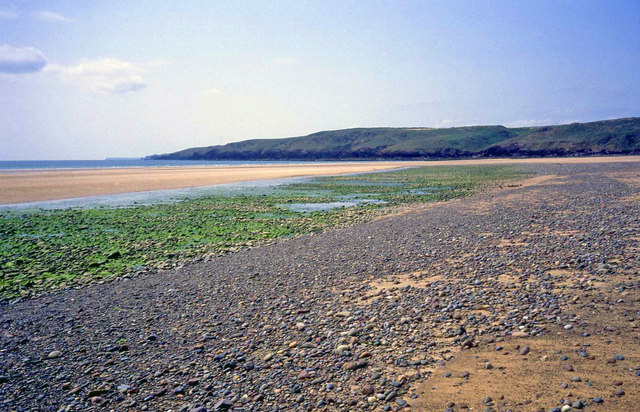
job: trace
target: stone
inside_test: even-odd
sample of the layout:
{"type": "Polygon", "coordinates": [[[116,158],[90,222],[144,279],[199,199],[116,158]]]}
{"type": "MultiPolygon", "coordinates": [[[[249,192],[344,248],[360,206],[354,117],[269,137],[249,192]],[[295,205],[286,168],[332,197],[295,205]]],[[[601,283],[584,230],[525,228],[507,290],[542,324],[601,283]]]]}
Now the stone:
{"type": "Polygon", "coordinates": [[[104,403],[105,401],[105,399],[99,396],[95,396],[90,398],[90,402],[94,405],[100,405],[104,403]]]}
{"type": "Polygon", "coordinates": [[[362,388],[362,394],[365,395],[370,395],[374,394],[375,390],[375,389],[372,385],[368,384],[362,388]]]}
{"type": "Polygon", "coordinates": [[[214,404],[214,410],[226,410],[230,409],[233,405],[234,404],[230,401],[226,399],[222,399],[214,404]]]}
{"type": "Polygon", "coordinates": [[[345,370],[352,371],[366,367],[368,364],[368,362],[363,360],[359,360],[356,362],[349,362],[344,364],[343,367],[345,370]]]}
{"type": "Polygon", "coordinates": [[[106,257],[109,259],[115,259],[121,257],[121,252],[119,251],[113,251],[106,257]]]}
{"type": "Polygon", "coordinates": [[[339,345],[334,349],[334,353],[339,355],[349,351],[351,346],[342,344],[340,345],[339,345]]]}

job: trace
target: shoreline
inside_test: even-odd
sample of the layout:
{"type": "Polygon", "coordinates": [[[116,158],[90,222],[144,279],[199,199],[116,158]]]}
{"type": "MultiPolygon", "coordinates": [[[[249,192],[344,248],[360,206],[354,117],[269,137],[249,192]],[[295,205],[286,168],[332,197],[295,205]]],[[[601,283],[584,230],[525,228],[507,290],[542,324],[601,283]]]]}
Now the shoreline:
{"type": "MultiPolygon", "coordinates": [[[[343,161],[248,161],[235,161],[223,162],[213,161],[207,164],[196,161],[182,160],[184,161],[176,161],[182,164],[161,164],[155,165],[151,164],[143,165],[124,165],[110,166],[79,166],[75,167],[71,166],[59,167],[28,167],[6,168],[0,168],[0,174],[5,173],[37,172],[40,171],[45,172],[83,170],[109,170],[132,169],[142,169],[191,168],[225,167],[256,166],[270,166],[293,165],[322,165],[340,163],[355,163],[353,164],[379,162],[377,163],[390,162],[385,160],[375,161],[351,161],[347,160],[343,161]]],[[[0,166],[3,162],[4,161],[0,161],[0,166]]]]}
{"type": "Polygon", "coordinates": [[[470,165],[565,163],[569,164],[590,163],[640,162],[640,156],[608,156],[602,157],[532,158],[506,159],[478,159],[418,161],[337,162],[333,163],[302,164],[300,163],[259,165],[171,166],[92,169],[59,169],[7,171],[0,173],[0,205],[77,198],[158,190],[190,188],[222,184],[299,177],[309,177],[382,171],[404,167],[470,165]]]}

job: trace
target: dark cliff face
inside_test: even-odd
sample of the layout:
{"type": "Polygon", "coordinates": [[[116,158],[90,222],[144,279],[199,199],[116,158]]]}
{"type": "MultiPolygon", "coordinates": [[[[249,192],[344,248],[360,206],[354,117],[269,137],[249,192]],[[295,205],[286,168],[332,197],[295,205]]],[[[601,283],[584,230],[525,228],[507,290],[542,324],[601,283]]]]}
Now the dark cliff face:
{"type": "Polygon", "coordinates": [[[223,145],[189,149],[169,154],[149,156],[148,159],[185,160],[373,160],[432,159],[478,157],[516,157],[575,156],[614,154],[640,154],[640,118],[627,118],[587,123],[577,123],[566,125],[507,129],[502,126],[482,126],[436,129],[390,128],[348,129],[315,133],[308,136],[279,139],[257,139],[223,145]]]}

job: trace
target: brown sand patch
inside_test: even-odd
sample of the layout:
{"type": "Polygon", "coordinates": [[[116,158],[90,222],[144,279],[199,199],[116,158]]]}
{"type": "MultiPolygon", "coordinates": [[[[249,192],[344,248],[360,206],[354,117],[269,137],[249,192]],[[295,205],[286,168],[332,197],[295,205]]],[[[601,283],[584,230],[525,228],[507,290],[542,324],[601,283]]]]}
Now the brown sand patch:
{"type": "Polygon", "coordinates": [[[636,188],[640,188],[640,172],[623,172],[619,173],[610,173],[606,175],[621,182],[629,185],[636,188]]]}
{"type": "Polygon", "coordinates": [[[443,411],[450,402],[456,403],[454,410],[459,411],[466,405],[472,410],[484,410],[488,407],[483,403],[487,396],[493,397],[493,406],[499,411],[511,410],[524,411],[548,410],[555,406],[560,406],[560,399],[583,400],[589,404],[587,410],[608,411],[637,410],[638,383],[633,369],[640,361],[640,353],[629,349],[637,346],[640,341],[637,333],[626,336],[618,336],[612,341],[609,336],[574,337],[561,333],[533,339],[513,339],[457,353],[454,360],[434,372],[432,377],[418,390],[419,398],[412,402],[413,410],[426,411],[443,411]],[[626,359],[612,364],[606,362],[616,354],[625,354],[626,359]],[[519,354],[518,346],[530,345],[531,352],[525,356],[519,354]],[[593,397],[601,397],[605,402],[600,405],[592,404],[593,397]],[[589,358],[580,357],[576,352],[582,348],[589,354],[589,358]],[[618,387],[626,392],[625,396],[618,397],[613,394],[618,387]],[[563,364],[571,364],[575,370],[570,372],[563,368],[563,364]],[[460,378],[460,374],[466,371],[471,372],[468,379],[460,378]],[[495,368],[485,369],[485,362],[490,362],[495,368]],[[505,346],[501,352],[494,349],[497,345],[505,346]],[[569,361],[562,361],[561,356],[569,356],[569,361]],[[445,372],[452,373],[450,378],[443,377],[445,372]],[[580,382],[571,381],[575,377],[580,377],[580,382]],[[614,388],[614,381],[623,385],[614,388]],[[562,388],[563,383],[567,384],[568,388],[562,388]]]}
{"type": "Polygon", "coordinates": [[[640,193],[636,194],[624,197],[621,200],[621,202],[628,203],[633,203],[635,204],[640,203],[640,193]]]}
{"type": "Polygon", "coordinates": [[[552,230],[545,232],[557,237],[571,237],[581,232],[574,230],[552,230]]]}
{"type": "Polygon", "coordinates": [[[509,285],[516,285],[520,283],[520,279],[519,276],[512,274],[502,274],[498,276],[497,275],[496,279],[498,282],[509,285]]]}
{"type": "Polygon", "coordinates": [[[560,177],[556,175],[543,175],[539,176],[524,180],[520,185],[521,187],[525,187],[543,185],[550,185],[555,184],[564,180],[566,180],[566,177],[560,177]]]}
{"type": "Polygon", "coordinates": [[[396,275],[391,276],[383,280],[382,279],[369,283],[372,289],[366,294],[371,295],[375,295],[381,291],[399,289],[409,286],[417,288],[425,288],[437,281],[445,279],[440,275],[433,275],[431,276],[426,272],[417,271],[419,272],[414,272],[396,275]]]}
{"type": "Polygon", "coordinates": [[[401,162],[378,162],[282,165],[265,165],[180,167],[109,169],[48,170],[12,171],[0,173],[0,204],[5,204],[133,192],[142,191],[195,187],[226,183],[304,176],[312,176],[387,170],[399,167],[422,166],[472,165],[586,163],[640,162],[640,156],[610,156],[608,157],[516,159],[481,159],[401,162]]]}
{"type": "Polygon", "coordinates": [[[356,303],[365,304],[376,298],[396,299],[404,288],[409,287],[424,289],[429,287],[433,282],[445,280],[442,275],[430,275],[426,272],[420,271],[389,276],[382,279],[375,279],[362,285],[358,290],[362,289],[362,293],[356,293],[353,297],[356,301],[356,303]]]}
{"type": "Polygon", "coordinates": [[[508,239],[502,238],[504,239],[500,239],[497,246],[501,248],[504,247],[512,247],[525,246],[529,245],[529,243],[512,239],[508,239]]]}

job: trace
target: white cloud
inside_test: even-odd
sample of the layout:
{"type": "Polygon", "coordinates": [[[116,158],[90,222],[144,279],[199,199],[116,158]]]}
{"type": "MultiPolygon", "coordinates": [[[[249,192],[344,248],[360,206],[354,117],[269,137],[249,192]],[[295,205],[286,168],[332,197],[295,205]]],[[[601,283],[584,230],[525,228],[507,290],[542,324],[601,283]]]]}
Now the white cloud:
{"type": "Polygon", "coordinates": [[[19,74],[40,72],[44,68],[47,62],[43,54],[38,50],[32,47],[18,48],[8,45],[0,45],[0,73],[19,74]]]}
{"type": "Polygon", "coordinates": [[[39,21],[46,22],[57,22],[70,23],[74,21],[70,19],[57,13],[45,10],[41,10],[32,13],[33,18],[39,21]]]}
{"type": "Polygon", "coordinates": [[[59,75],[64,79],[96,92],[102,93],[119,94],[135,91],[145,88],[147,84],[142,76],[142,69],[131,63],[111,58],[93,60],[86,60],[74,65],[69,66],[51,65],[46,71],[59,75]]]}
{"type": "Polygon", "coordinates": [[[18,15],[17,13],[5,11],[0,11],[0,20],[13,20],[17,19],[18,15]]]}

